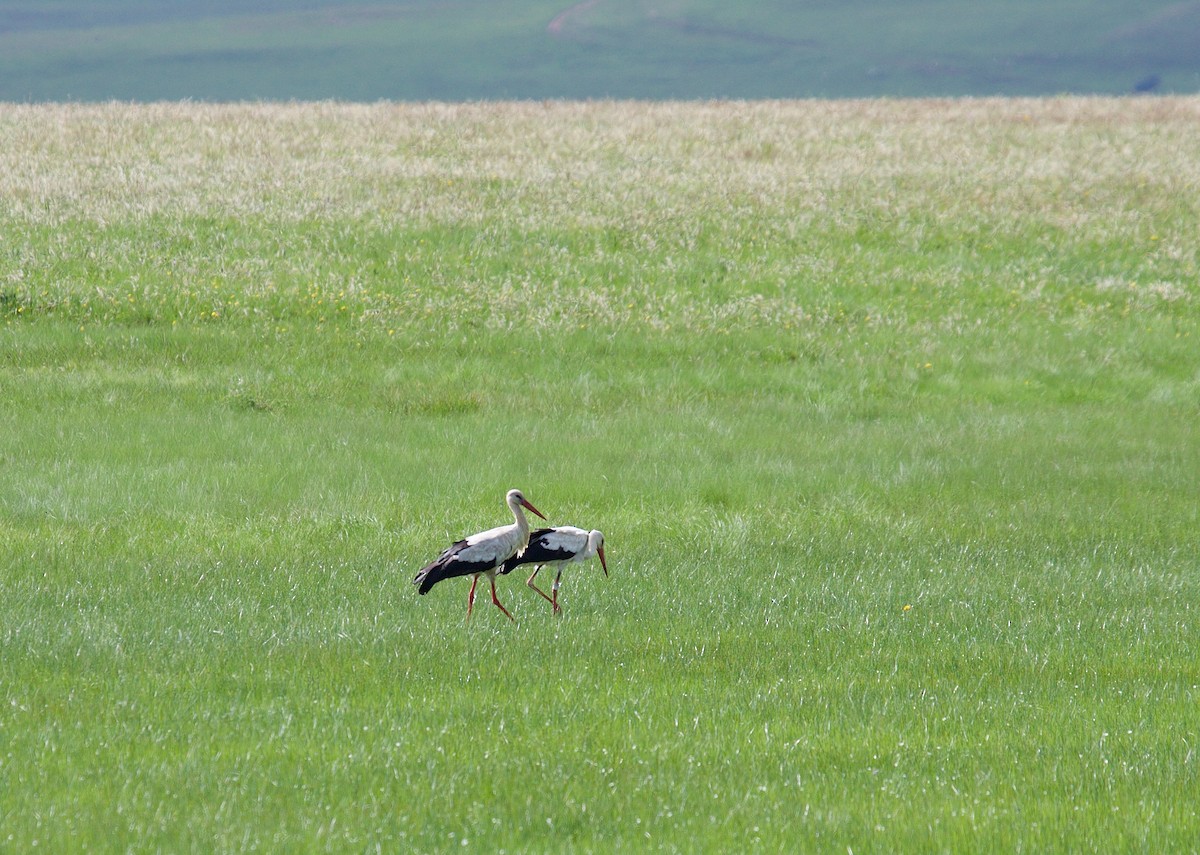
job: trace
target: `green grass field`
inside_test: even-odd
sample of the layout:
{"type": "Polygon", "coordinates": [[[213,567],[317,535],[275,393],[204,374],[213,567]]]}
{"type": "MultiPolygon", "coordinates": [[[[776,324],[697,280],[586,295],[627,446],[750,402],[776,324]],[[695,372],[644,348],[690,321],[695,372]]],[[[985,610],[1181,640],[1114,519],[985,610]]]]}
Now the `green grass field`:
{"type": "Polygon", "coordinates": [[[858,0],[838,3],[783,0],[655,0],[206,0],[202,3],[153,0],[3,0],[0,4],[0,101],[211,100],[472,101],[482,99],[750,99],[815,97],[1052,96],[1064,93],[1121,95],[1149,88],[1158,93],[1200,93],[1200,2],[1173,0],[858,0]]]}
{"type": "Polygon", "coordinates": [[[1194,851],[1200,835],[1200,426],[1200,99],[1180,98],[661,104],[2,106],[0,127],[0,849],[15,851],[961,852],[1194,851]],[[611,578],[595,563],[565,573],[561,619],[515,575],[499,585],[515,625],[483,598],[465,625],[467,579],[445,582],[418,598],[410,578],[454,538],[508,521],[502,495],[517,486],[552,520],[604,530],[611,578]]]}

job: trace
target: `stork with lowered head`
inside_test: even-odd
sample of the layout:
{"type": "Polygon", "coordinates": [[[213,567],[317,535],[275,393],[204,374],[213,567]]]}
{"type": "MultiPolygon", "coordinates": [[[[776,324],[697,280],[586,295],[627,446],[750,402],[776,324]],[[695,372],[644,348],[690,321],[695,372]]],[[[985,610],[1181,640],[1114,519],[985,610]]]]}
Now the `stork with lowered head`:
{"type": "Polygon", "coordinates": [[[522,564],[535,564],[526,584],[551,603],[553,613],[557,614],[561,612],[557,599],[563,569],[568,565],[582,563],[598,555],[604,575],[608,576],[604,548],[604,535],[598,530],[585,530],[571,525],[539,529],[533,532],[525,549],[506,560],[499,572],[506,575],[522,564]],[[557,571],[552,587],[553,596],[549,596],[535,584],[535,578],[544,566],[555,566],[557,571]]]}

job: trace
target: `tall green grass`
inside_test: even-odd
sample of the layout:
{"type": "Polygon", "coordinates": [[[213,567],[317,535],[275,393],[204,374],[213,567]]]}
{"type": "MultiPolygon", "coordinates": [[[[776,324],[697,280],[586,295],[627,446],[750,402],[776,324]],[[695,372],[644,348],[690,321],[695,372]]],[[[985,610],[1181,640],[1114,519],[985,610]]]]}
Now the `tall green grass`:
{"type": "Polygon", "coordinates": [[[1196,100],[553,105],[8,107],[0,113],[0,822],[2,846],[19,851],[464,851],[1189,850],[1197,834],[1197,557],[1200,498],[1196,100]],[[515,626],[483,599],[465,625],[465,579],[416,597],[411,574],[456,537],[504,522],[503,491],[516,485],[552,520],[605,531],[611,578],[589,565],[565,573],[562,618],[510,576],[499,584],[515,626]]]}

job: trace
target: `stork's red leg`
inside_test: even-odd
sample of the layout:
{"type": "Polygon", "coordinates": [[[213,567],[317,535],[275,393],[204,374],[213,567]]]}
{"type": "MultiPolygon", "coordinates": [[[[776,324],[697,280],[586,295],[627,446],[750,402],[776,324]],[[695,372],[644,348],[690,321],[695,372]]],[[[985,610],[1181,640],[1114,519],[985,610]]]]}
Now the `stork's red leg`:
{"type": "Polygon", "coordinates": [[[495,581],[495,577],[494,573],[488,573],[489,579],[491,585],[492,601],[509,619],[515,622],[515,619],[503,605],[499,602],[496,591],[495,581]]]}
{"type": "Polygon", "coordinates": [[[527,581],[527,585],[548,601],[552,603],[554,602],[551,597],[545,594],[534,582],[534,580],[541,569],[542,565],[537,565],[527,581]]]}
{"type": "Polygon", "coordinates": [[[552,604],[554,613],[561,613],[561,609],[557,602],[557,594],[560,587],[561,581],[562,567],[560,566],[557,572],[552,588],[553,595],[552,604]]]}
{"type": "Polygon", "coordinates": [[[472,583],[469,593],[467,620],[469,623],[475,597],[476,586],[480,574],[475,574],[472,583]]]}

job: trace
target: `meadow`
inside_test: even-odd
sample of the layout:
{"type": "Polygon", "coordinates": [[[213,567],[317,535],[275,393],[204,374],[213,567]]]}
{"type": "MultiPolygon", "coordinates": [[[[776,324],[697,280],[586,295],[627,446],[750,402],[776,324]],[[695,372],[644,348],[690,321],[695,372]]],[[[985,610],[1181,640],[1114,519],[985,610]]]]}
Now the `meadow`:
{"type": "Polygon", "coordinates": [[[0,849],[13,851],[392,852],[1195,851],[1200,837],[1200,427],[1200,98],[663,103],[0,105],[0,849]],[[503,495],[517,486],[552,520],[605,531],[610,578],[595,563],[565,572],[561,618],[514,576],[499,583],[512,623],[483,598],[466,624],[466,579],[445,582],[418,598],[411,576],[455,538],[508,521],[503,495]]]}

